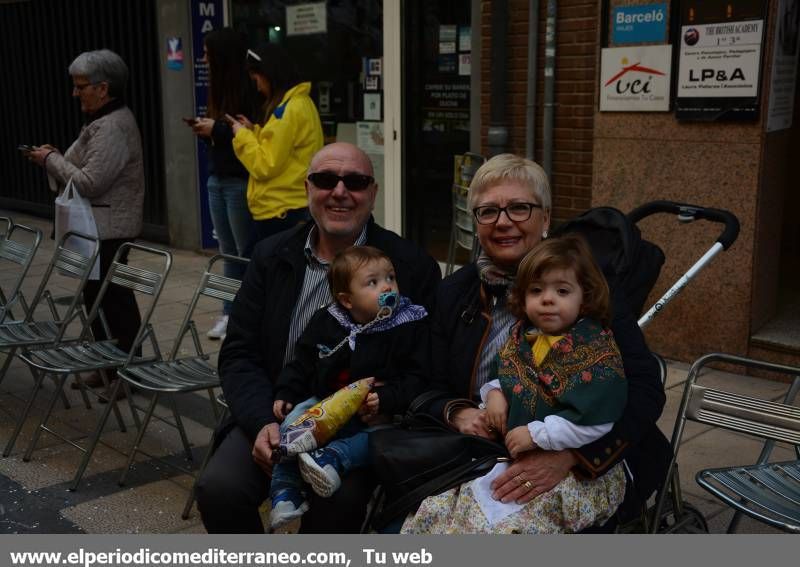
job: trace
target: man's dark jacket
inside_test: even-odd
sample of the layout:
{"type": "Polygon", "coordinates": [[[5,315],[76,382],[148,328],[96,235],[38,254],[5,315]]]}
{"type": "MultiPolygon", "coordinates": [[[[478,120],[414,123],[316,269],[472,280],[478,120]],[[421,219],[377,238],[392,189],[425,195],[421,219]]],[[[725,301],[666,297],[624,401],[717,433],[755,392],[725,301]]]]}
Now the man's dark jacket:
{"type": "Polygon", "coordinates": [[[280,373],[276,386],[276,397],[294,405],[311,397],[324,398],[334,393],[338,389],[337,378],[342,370],[348,373],[348,382],[353,382],[362,378],[373,377],[384,384],[374,389],[379,399],[379,413],[390,416],[405,413],[412,400],[426,388],[430,362],[430,346],[427,316],[419,320],[407,322],[389,329],[373,333],[361,333],[355,337],[355,349],[351,350],[346,344],[328,357],[320,358],[318,344],[333,348],[348,335],[348,331],[330,314],[326,307],[314,313],[297,345],[294,359],[280,373]]]}
{"type": "MultiPolygon", "coordinates": [[[[622,355],[628,390],[628,400],[622,418],[615,423],[611,431],[599,439],[573,451],[578,460],[577,471],[587,477],[595,477],[606,472],[615,464],[625,458],[633,471],[636,490],[639,496],[650,495],[663,479],[670,456],[668,443],[656,425],[666,399],[656,362],[648,348],[634,315],[624,307],[624,301],[615,301],[611,328],[622,355]]],[[[439,418],[443,418],[446,404],[454,398],[472,399],[474,390],[472,382],[477,366],[479,349],[489,325],[488,307],[475,264],[471,264],[456,272],[441,283],[436,298],[436,310],[431,319],[432,355],[433,365],[431,388],[449,393],[428,406],[427,411],[439,418]]]]}
{"type": "MultiPolygon", "coordinates": [[[[302,287],[306,265],[304,247],[313,222],[267,238],[256,246],[231,312],[226,338],[219,356],[219,371],[224,395],[232,416],[217,434],[217,444],[236,422],[253,442],[263,426],[276,421],[273,413],[274,385],[283,366],[292,314],[302,287]]],[[[431,312],[436,288],[441,278],[441,273],[437,262],[415,244],[379,226],[371,218],[367,227],[366,244],[383,250],[391,259],[396,271],[400,293],[431,312]]]]}

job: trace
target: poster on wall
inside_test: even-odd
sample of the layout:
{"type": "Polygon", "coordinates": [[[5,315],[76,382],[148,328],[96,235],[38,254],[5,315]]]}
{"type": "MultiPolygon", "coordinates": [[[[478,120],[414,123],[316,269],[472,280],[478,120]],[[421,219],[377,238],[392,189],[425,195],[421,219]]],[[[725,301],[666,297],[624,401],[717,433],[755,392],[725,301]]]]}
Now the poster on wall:
{"type": "Polygon", "coordinates": [[[765,28],[763,0],[742,0],[736,1],[698,0],[693,2],[686,2],[681,5],[681,25],[679,29],[679,52],[676,99],[676,117],[680,120],[712,121],[721,120],[754,120],[758,118],[760,77],[763,39],[765,28]]]}
{"type": "Polygon", "coordinates": [[[643,112],[670,111],[670,82],[672,45],[653,45],[644,46],[606,48],[602,50],[601,60],[600,111],[643,112]]]}
{"type": "Polygon", "coordinates": [[[302,4],[290,6],[286,6],[286,18],[287,36],[307,35],[323,33],[327,33],[327,15],[325,2],[302,4]]]}
{"type": "Polygon", "coordinates": [[[795,92],[798,64],[798,55],[800,51],[800,0],[779,0],[776,18],[776,29],[774,41],[770,83],[767,128],[768,132],[790,128],[792,124],[795,99],[795,92]]]}
{"type": "MultiPolygon", "coordinates": [[[[195,105],[195,116],[207,116],[207,101],[209,85],[208,65],[203,60],[204,51],[203,46],[204,37],[208,32],[224,27],[224,0],[192,0],[191,5],[191,27],[192,37],[195,105]]],[[[201,212],[201,243],[204,248],[214,248],[218,245],[213,232],[213,226],[209,212],[207,187],[208,173],[206,150],[206,145],[198,137],[197,142],[198,184],[199,200],[201,212]]]]}

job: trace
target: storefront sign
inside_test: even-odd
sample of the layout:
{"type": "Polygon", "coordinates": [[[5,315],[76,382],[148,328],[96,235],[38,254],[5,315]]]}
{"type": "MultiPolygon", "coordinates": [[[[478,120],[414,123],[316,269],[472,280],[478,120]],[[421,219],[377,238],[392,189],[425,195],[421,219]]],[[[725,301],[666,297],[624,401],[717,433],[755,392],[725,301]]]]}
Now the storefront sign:
{"type": "Polygon", "coordinates": [[[666,3],[635,6],[621,6],[614,8],[612,18],[612,40],[614,44],[622,44],[656,42],[663,42],[666,37],[668,14],[666,3]]]}
{"type": "Polygon", "coordinates": [[[779,0],[777,15],[775,39],[773,51],[772,71],[770,84],[769,105],[767,124],[767,132],[790,128],[792,124],[798,63],[798,54],[800,50],[800,0],[779,0]]]}
{"type": "Polygon", "coordinates": [[[651,111],[669,111],[669,103],[672,46],[666,45],[608,48],[602,49],[601,64],[600,111],[629,111],[634,112],[651,111]]]}
{"type": "MultiPolygon", "coordinates": [[[[191,4],[191,21],[193,56],[195,107],[195,116],[206,116],[209,81],[208,76],[208,64],[203,62],[203,43],[205,34],[213,30],[224,27],[224,15],[223,0],[209,0],[203,1],[193,0],[191,4]]],[[[206,149],[205,143],[197,139],[198,171],[198,190],[200,195],[201,223],[201,241],[204,248],[217,247],[217,242],[213,235],[213,226],[208,208],[207,180],[208,176],[206,149]]]]}
{"type": "Polygon", "coordinates": [[[456,130],[469,130],[470,124],[470,85],[466,77],[459,78],[455,77],[453,82],[430,83],[424,84],[423,113],[423,131],[438,131],[442,132],[456,130]]]}
{"type": "Polygon", "coordinates": [[[325,2],[286,6],[286,14],[287,36],[305,35],[323,33],[327,33],[327,15],[325,2]]]}
{"type": "Polygon", "coordinates": [[[682,19],[680,30],[679,67],[677,72],[676,117],[683,120],[752,120],[758,118],[761,56],[764,31],[764,3],[759,0],[731,0],[727,2],[714,1],[708,2],[690,1],[681,5],[682,19]]]}
{"type": "Polygon", "coordinates": [[[384,127],[383,122],[356,122],[356,138],[357,146],[367,154],[380,155],[384,155],[384,127]]]}

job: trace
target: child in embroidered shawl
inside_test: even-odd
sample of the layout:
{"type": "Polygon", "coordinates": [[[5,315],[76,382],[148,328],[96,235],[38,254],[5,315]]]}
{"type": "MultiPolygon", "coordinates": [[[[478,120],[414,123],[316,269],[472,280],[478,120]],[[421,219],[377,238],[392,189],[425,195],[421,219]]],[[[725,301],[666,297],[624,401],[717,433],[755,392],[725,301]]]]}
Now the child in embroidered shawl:
{"type": "MultiPolygon", "coordinates": [[[[604,435],[621,415],[627,399],[622,360],[611,333],[605,326],[609,321],[609,289],[581,236],[569,235],[542,242],[522,260],[509,300],[509,308],[519,320],[511,329],[509,338],[498,354],[496,378],[481,388],[489,430],[503,439],[512,457],[531,450],[559,450],[579,447],[604,435]]],[[[581,481],[571,473],[555,487],[525,505],[492,501],[490,483],[508,465],[500,464],[486,476],[456,490],[456,494],[448,493],[426,499],[413,519],[407,520],[404,531],[415,533],[547,533],[574,532],[605,521],[616,511],[624,496],[625,480],[621,463],[598,479],[581,481]]],[[[532,489],[530,480],[518,477],[520,485],[532,489]]]]}
{"type": "Polygon", "coordinates": [[[310,453],[301,453],[296,460],[284,460],[274,466],[270,488],[272,501],[271,524],[274,529],[308,511],[307,484],[320,496],[329,497],[339,488],[342,476],[354,469],[366,465],[368,457],[368,427],[396,414],[405,412],[411,401],[422,391],[429,362],[428,319],[424,307],[411,304],[406,297],[400,296],[393,266],[388,256],[378,249],[367,246],[353,246],[338,254],[331,264],[327,279],[335,302],[313,314],[298,342],[294,360],[286,366],[277,379],[273,409],[276,418],[283,423],[282,429],[313,405],[342,387],[363,378],[374,378],[374,386],[356,416],[339,431],[335,439],[325,446],[310,453]],[[382,305],[393,307],[388,318],[385,310],[378,316],[382,305]]]}

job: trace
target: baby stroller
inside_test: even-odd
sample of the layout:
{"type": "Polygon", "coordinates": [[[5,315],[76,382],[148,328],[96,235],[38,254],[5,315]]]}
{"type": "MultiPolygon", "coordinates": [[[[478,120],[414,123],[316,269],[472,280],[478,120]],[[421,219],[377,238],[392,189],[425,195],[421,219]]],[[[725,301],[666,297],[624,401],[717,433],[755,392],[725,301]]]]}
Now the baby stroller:
{"type": "MultiPolygon", "coordinates": [[[[643,311],[645,302],[660,273],[664,260],[663,251],[656,245],[643,239],[636,223],[648,217],[662,213],[676,215],[679,222],[684,223],[704,220],[724,225],[723,231],[707,252],[651,307],[637,321],[643,329],[720,252],[729,248],[738,237],[739,223],[736,217],[728,211],[666,201],[654,201],[638,207],[627,215],[616,209],[608,207],[594,208],[561,226],[556,233],[577,232],[585,236],[612,290],[612,303],[630,308],[640,315],[643,311]]],[[[686,533],[708,533],[708,527],[702,513],[682,498],[677,469],[673,467],[659,490],[659,517],[655,517],[657,506],[648,507],[642,502],[636,517],[620,525],[619,532],[686,533]]],[[[662,358],[654,353],[660,372],[662,385],[666,379],[666,365],[662,358]]]]}

